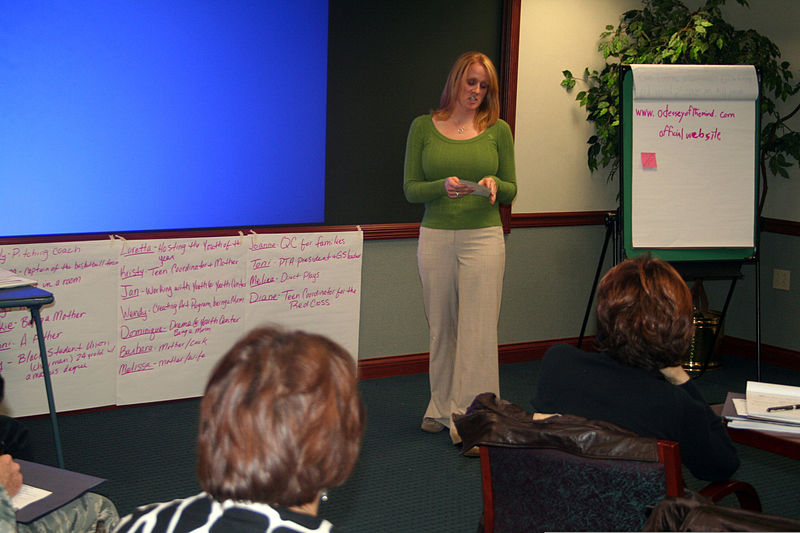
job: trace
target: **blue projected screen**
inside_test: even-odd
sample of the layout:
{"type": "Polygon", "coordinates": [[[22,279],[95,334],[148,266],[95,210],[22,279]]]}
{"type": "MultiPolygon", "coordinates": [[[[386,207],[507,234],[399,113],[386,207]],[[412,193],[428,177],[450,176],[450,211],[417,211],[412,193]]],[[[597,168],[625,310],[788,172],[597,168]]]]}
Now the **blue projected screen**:
{"type": "Polygon", "coordinates": [[[95,233],[310,223],[324,222],[324,195],[328,19],[328,0],[293,0],[287,3],[259,0],[19,0],[0,3],[0,236],[95,233]]]}

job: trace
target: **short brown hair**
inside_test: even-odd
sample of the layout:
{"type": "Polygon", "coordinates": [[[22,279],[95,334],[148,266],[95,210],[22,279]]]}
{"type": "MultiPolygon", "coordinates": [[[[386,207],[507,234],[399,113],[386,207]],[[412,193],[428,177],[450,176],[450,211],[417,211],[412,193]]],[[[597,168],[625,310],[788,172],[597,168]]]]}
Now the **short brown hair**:
{"type": "Polygon", "coordinates": [[[364,407],[358,392],[355,361],[341,346],[322,336],[303,332],[286,332],[278,328],[266,327],[253,330],[235,344],[220,361],[211,374],[200,408],[197,473],[200,484],[217,502],[229,499],[295,506],[313,501],[321,490],[339,485],[348,478],[359,452],[365,417],[364,407]]]}
{"type": "Polygon", "coordinates": [[[646,254],[633,259],[627,259],[610,270],[602,279],[598,288],[596,348],[607,352],[622,363],[651,370],[678,365],[688,350],[694,330],[691,294],[685,282],[669,263],[646,254]]]}
{"type": "Polygon", "coordinates": [[[486,95],[476,113],[475,122],[476,128],[481,131],[497,122],[500,113],[499,84],[497,72],[490,58],[483,53],[472,51],[463,54],[456,60],[450,71],[441,95],[439,107],[433,114],[438,119],[447,119],[453,111],[461,82],[472,64],[478,64],[486,69],[489,79],[489,83],[486,95]]]}

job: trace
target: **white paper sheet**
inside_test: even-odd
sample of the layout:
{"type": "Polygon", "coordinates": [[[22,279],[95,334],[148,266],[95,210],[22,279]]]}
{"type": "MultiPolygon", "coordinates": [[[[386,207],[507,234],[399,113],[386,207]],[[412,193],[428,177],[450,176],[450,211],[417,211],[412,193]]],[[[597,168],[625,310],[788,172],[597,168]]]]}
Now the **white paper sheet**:
{"type": "Polygon", "coordinates": [[[755,229],[756,161],[755,99],[759,91],[754,68],[750,66],[632,65],[634,89],[632,128],[632,243],[635,248],[748,248],[754,246],[755,229]]]}
{"type": "Polygon", "coordinates": [[[19,510],[30,504],[40,500],[53,493],[50,491],[25,484],[23,484],[20,490],[11,500],[14,510],[19,510]]]}
{"type": "MultiPolygon", "coordinates": [[[[311,233],[243,235],[210,238],[94,241],[0,246],[0,266],[24,276],[36,277],[40,287],[53,293],[56,302],[41,311],[56,407],[61,411],[201,396],[207,376],[215,363],[238,338],[257,325],[271,324],[323,334],[338,342],[357,359],[359,323],[363,235],[360,231],[311,233]]],[[[0,310],[0,369],[6,381],[6,405],[11,416],[37,415],[48,412],[38,347],[29,312],[25,309],[0,310]]]]}

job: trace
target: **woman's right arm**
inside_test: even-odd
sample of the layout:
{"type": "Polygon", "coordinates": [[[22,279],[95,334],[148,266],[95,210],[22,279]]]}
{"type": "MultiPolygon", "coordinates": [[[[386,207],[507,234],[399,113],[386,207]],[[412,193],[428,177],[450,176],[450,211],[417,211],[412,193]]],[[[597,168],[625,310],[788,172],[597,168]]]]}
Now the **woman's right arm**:
{"type": "Polygon", "coordinates": [[[447,194],[445,188],[445,180],[426,181],[422,165],[422,156],[425,139],[425,120],[431,121],[428,116],[421,116],[413,121],[408,134],[405,157],[404,172],[404,193],[408,201],[414,203],[428,202],[447,194]]]}
{"type": "Polygon", "coordinates": [[[23,478],[20,470],[20,466],[9,454],[0,455],[0,484],[7,492],[10,497],[12,497],[20,491],[23,483],[23,478]]]}

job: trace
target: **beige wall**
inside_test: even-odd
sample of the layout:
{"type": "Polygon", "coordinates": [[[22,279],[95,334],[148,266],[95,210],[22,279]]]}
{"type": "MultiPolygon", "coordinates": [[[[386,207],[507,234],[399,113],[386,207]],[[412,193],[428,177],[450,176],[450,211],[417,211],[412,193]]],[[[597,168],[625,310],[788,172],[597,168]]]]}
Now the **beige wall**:
{"type": "MultiPolygon", "coordinates": [[[[585,66],[600,67],[601,57],[597,50],[598,37],[607,24],[615,24],[623,11],[641,6],[639,0],[522,0],[522,9],[516,147],[520,188],[513,210],[520,213],[606,210],[616,208],[617,181],[607,186],[603,173],[591,174],[586,167],[586,140],[591,133],[583,110],[560,85],[562,70],[569,69],[579,75],[585,66]]],[[[578,336],[605,234],[602,225],[581,227],[514,229],[507,238],[507,262],[499,332],[501,344],[578,336]]],[[[365,241],[363,269],[359,357],[364,358],[427,352],[428,336],[416,263],[416,239],[365,241]]],[[[766,233],[762,245],[761,299],[763,343],[800,351],[800,337],[796,336],[800,306],[800,257],[797,238],[766,233]],[[780,291],[771,288],[772,268],[791,269],[792,292],[780,291]]],[[[751,26],[775,40],[800,77],[800,38],[795,39],[795,26],[800,19],[800,0],[750,0],[753,10],[729,6],[730,17],[735,26],[751,26]]],[[[755,340],[754,266],[745,267],[745,279],[738,283],[726,327],[726,334],[755,340]]],[[[765,216],[800,221],[800,176],[795,169],[792,181],[773,178],[765,216]]],[[[713,308],[721,308],[728,285],[722,282],[708,286],[713,308]]],[[[587,333],[594,333],[592,320],[587,333]]]]}
{"type": "MultiPolygon", "coordinates": [[[[506,266],[499,329],[499,344],[575,337],[579,335],[606,230],[601,226],[567,227],[514,229],[506,238],[506,266]]],[[[424,313],[421,285],[417,271],[416,253],[417,239],[365,241],[363,259],[359,351],[358,357],[362,359],[376,357],[428,352],[428,328],[424,313]]],[[[593,322],[588,325],[587,334],[594,334],[593,322]]]]}

